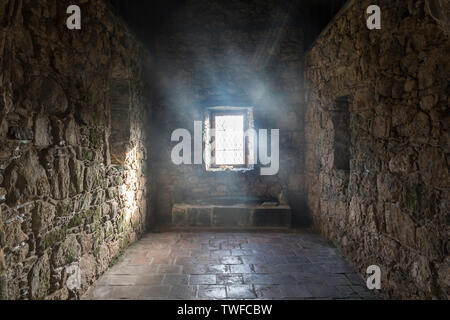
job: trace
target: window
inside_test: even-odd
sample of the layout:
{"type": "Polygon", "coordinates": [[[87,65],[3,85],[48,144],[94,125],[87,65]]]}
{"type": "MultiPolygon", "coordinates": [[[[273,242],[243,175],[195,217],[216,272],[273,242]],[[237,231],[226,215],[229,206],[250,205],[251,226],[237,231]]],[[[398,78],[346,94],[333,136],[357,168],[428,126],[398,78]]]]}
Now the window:
{"type": "Polygon", "coordinates": [[[215,130],[215,165],[245,165],[244,130],[244,115],[240,114],[241,115],[214,115],[213,123],[213,127],[215,130]]]}
{"type": "Polygon", "coordinates": [[[253,147],[256,146],[256,136],[252,136],[252,131],[247,129],[253,129],[253,115],[252,108],[242,107],[215,107],[209,109],[205,118],[206,148],[206,169],[211,171],[230,170],[246,170],[254,168],[252,160],[254,158],[253,147]]]}

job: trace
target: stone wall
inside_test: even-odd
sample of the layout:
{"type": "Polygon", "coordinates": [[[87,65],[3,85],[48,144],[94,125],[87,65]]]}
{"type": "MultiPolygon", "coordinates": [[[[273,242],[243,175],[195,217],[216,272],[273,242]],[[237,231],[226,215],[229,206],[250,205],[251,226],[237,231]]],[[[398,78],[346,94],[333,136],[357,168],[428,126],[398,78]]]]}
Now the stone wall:
{"type": "Polygon", "coordinates": [[[190,0],[173,15],[157,37],[155,52],[158,67],[157,76],[158,81],[155,99],[154,127],[158,138],[158,155],[155,159],[158,222],[169,223],[172,204],[187,199],[198,199],[210,196],[254,196],[277,197],[282,193],[286,195],[294,211],[294,222],[304,222],[307,218],[304,214],[304,167],[300,150],[304,150],[303,132],[303,109],[298,107],[303,100],[302,81],[303,75],[303,31],[291,25],[290,12],[285,8],[277,7],[277,1],[206,1],[190,0]],[[280,129],[280,172],[274,176],[260,176],[258,168],[249,172],[207,172],[204,165],[174,165],[171,161],[171,148],[177,144],[170,141],[171,133],[178,128],[186,128],[193,134],[194,120],[202,121],[205,108],[216,106],[253,106],[256,128],[280,129]]]}
{"type": "Polygon", "coordinates": [[[19,299],[57,299],[78,298],[124,249],[144,232],[146,223],[148,195],[147,166],[146,132],[149,106],[144,85],[145,69],[148,55],[123,24],[102,1],[78,1],[82,12],[82,29],[70,31],[66,27],[66,9],[72,2],[57,0],[36,1],[28,0],[3,0],[0,6],[0,298],[19,299]]]}
{"type": "Polygon", "coordinates": [[[445,23],[438,23],[430,13],[430,3],[423,1],[375,1],[357,0],[350,3],[321,35],[307,54],[306,65],[306,179],[308,194],[308,205],[312,213],[315,226],[327,237],[335,242],[346,256],[350,258],[365,277],[367,266],[374,264],[382,268],[382,296],[394,298],[449,298],[450,271],[448,218],[449,208],[449,106],[450,43],[445,31],[445,23]],[[365,9],[372,4],[380,5],[382,12],[382,29],[370,31],[366,27],[365,9]]]}

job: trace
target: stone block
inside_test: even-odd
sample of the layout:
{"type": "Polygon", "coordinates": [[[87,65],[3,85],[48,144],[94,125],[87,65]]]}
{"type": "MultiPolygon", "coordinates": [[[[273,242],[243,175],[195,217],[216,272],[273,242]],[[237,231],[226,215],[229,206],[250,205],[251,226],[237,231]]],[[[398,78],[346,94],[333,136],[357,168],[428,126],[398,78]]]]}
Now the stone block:
{"type": "Polygon", "coordinates": [[[28,240],[28,236],[24,232],[21,225],[21,221],[20,219],[16,219],[12,218],[15,219],[9,223],[6,223],[3,228],[4,228],[5,247],[11,249],[17,248],[19,245],[20,247],[23,242],[28,240]]]}
{"type": "Polygon", "coordinates": [[[211,226],[212,222],[211,223],[212,209],[203,209],[205,210],[200,210],[197,212],[196,225],[197,226],[211,226]]]}
{"type": "Polygon", "coordinates": [[[11,126],[8,130],[8,136],[10,139],[21,140],[33,140],[33,132],[30,128],[24,127],[15,126],[11,126]]]}
{"type": "Polygon", "coordinates": [[[43,114],[39,114],[36,119],[35,121],[34,132],[34,141],[37,147],[45,148],[51,145],[53,140],[52,137],[51,133],[51,129],[49,120],[47,116],[43,114]]]}
{"type": "Polygon", "coordinates": [[[56,267],[64,266],[73,262],[79,258],[81,254],[81,247],[77,240],[76,236],[73,234],[68,234],[65,239],[60,245],[56,251],[53,256],[53,262],[56,267]]]}
{"type": "Polygon", "coordinates": [[[7,197],[7,203],[13,205],[26,200],[35,195],[44,196],[49,195],[50,191],[50,185],[44,168],[40,165],[38,155],[33,151],[28,151],[15,163],[6,169],[5,174],[5,180],[4,185],[8,192],[7,197]]]}
{"type": "Polygon", "coordinates": [[[93,282],[96,276],[96,261],[94,256],[90,254],[86,254],[81,257],[79,264],[79,266],[81,270],[81,284],[83,288],[88,288],[93,282]]]}
{"type": "Polygon", "coordinates": [[[45,252],[37,261],[34,265],[31,271],[30,282],[31,293],[31,298],[35,300],[39,300],[45,298],[48,293],[50,289],[51,283],[50,284],[51,278],[51,271],[50,260],[47,254],[45,252]]]}
{"type": "Polygon", "coordinates": [[[0,272],[0,300],[8,300],[8,280],[6,272],[0,272]]]}
{"type": "Polygon", "coordinates": [[[35,77],[32,81],[30,87],[33,96],[35,100],[38,105],[43,107],[46,112],[53,115],[58,115],[62,114],[67,110],[68,106],[68,101],[64,91],[62,87],[54,80],[50,78],[46,77],[35,77]]]}
{"type": "Polygon", "coordinates": [[[70,193],[71,195],[75,195],[80,193],[83,192],[84,188],[84,165],[82,161],[79,161],[75,159],[71,158],[69,162],[69,166],[71,179],[71,188],[70,193]]]}
{"type": "Polygon", "coordinates": [[[416,234],[415,225],[414,221],[410,218],[408,214],[404,212],[398,207],[392,204],[386,204],[386,214],[385,212],[386,228],[387,232],[401,243],[414,248],[416,247],[416,234]]]}
{"type": "Polygon", "coordinates": [[[32,229],[36,236],[44,234],[48,231],[53,228],[54,220],[56,212],[56,207],[52,204],[42,201],[36,202],[36,206],[32,213],[32,229]]]}
{"type": "Polygon", "coordinates": [[[221,207],[215,207],[213,213],[212,224],[216,227],[245,227],[250,225],[250,216],[251,210],[248,208],[221,207]]]}
{"type": "Polygon", "coordinates": [[[187,210],[184,208],[175,208],[175,206],[172,210],[172,223],[176,226],[186,226],[187,224],[187,210]]]}
{"type": "Polygon", "coordinates": [[[291,214],[290,209],[282,209],[273,208],[269,209],[255,209],[253,215],[253,225],[260,227],[290,227],[291,223],[291,214]]]}
{"type": "Polygon", "coordinates": [[[70,179],[69,160],[66,156],[56,157],[53,163],[53,169],[50,175],[50,185],[52,192],[53,198],[60,200],[65,199],[69,196],[70,190],[70,179]]]}

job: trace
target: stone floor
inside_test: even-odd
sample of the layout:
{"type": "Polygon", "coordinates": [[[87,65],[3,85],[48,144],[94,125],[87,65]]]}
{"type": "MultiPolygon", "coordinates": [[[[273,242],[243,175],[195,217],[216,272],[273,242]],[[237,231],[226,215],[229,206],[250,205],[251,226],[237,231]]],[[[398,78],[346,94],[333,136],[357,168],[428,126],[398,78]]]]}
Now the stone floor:
{"type": "Polygon", "coordinates": [[[203,232],[189,233],[149,233],[127,250],[117,263],[98,280],[95,286],[85,295],[84,299],[252,299],[370,299],[374,298],[354,269],[338,254],[336,250],[317,235],[307,232],[283,233],[207,233],[203,232]]]}

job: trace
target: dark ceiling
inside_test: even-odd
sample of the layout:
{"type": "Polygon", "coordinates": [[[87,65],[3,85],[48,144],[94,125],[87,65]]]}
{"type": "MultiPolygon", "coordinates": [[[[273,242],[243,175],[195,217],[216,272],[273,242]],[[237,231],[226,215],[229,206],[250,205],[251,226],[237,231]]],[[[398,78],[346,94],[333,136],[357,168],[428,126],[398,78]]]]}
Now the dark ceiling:
{"type": "MultiPolygon", "coordinates": [[[[139,37],[150,46],[152,46],[152,40],[157,33],[165,26],[165,22],[169,20],[173,15],[184,9],[189,0],[108,0],[139,37]]],[[[259,3],[275,3],[279,6],[284,7],[288,13],[289,11],[291,24],[295,25],[305,30],[305,49],[309,46],[323,29],[339,10],[348,0],[261,0],[252,2],[256,5],[259,3]]],[[[206,5],[213,1],[221,1],[221,5],[227,6],[230,0],[204,0],[206,5]]],[[[246,6],[248,0],[239,0],[246,6]]]]}

